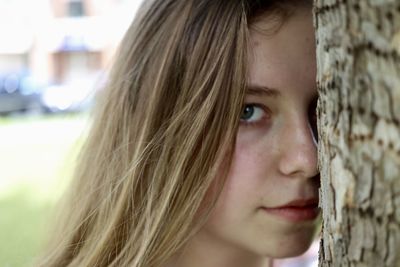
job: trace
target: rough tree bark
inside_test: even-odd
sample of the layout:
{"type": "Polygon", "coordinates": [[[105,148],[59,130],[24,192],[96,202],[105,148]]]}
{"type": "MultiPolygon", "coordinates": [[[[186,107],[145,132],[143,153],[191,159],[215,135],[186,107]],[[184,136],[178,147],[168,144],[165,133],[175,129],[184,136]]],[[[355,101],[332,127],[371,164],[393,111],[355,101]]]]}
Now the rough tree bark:
{"type": "Polygon", "coordinates": [[[319,163],[321,175],[321,194],[323,214],[323,228],[320,252],[320,266],[400,267],[400,0],[314,0],[314,20],[317,42],[317,64],[318,68],[317,81],[320,97],[318,105],[319,151],[320,158],[319,163]]]}

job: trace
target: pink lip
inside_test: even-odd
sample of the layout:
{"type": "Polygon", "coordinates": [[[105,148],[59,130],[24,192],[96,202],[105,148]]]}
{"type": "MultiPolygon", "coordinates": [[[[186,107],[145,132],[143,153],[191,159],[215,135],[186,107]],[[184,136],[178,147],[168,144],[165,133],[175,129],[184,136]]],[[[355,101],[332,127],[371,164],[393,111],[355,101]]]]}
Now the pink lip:
{"type": "Polygon", "coordinates": [[[300,199],[291,201],[286,204],[282,206],[274,207],[271,208],[267,207],[262,207],[262,209],[270,214],[283,218],[289,221],[294,222],[308,221],[316,219],[320,213],[320,209],[318,207],[318,201],[317,197],[312,199],[300,199]]]}
{"type": "Polygon", "coordinates": [[[289,202],[281,206],[280,206],[276,208],[293,207],[299,207],[314,206],[318,206],[318,198],[311,198],[309,199],[297,199],[289,202]]]}

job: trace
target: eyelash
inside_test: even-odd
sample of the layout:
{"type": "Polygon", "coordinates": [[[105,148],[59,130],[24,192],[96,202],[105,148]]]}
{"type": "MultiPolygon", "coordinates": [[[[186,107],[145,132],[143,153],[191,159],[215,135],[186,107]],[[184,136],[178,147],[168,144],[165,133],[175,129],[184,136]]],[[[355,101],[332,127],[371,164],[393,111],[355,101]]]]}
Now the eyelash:
{"type": "MultiPolygon", "coordinates": [[[[261,104],[255,103],[246,103],[242,109],[242,113],[240,117],[240,124],[247,127],[250,126],[263,126],[267,123],[271,116],[271,112],[270,109],[265,106],[261,104]],[[259,109],[263,113],[260,119],[258,119],[255,121],[250,121],[250,122],[242,119],[242,115],[246,107],[251,107],[259,109]]],[[[313,131],[313,133],[317,141],[318,141],[317,127],[316,122],[316,109],[318,98],[315,98],[310,105],[308,113],[309,117],[309,121],[313,131]]]]}
{"type": "MultiPolygon", "coordinates": [[[[242,110],[242,113],[240,117],[240,121],[241,125],[246,126],[256,126],[265,124],[267,120],[268,120],[270,116],[270,112],[268,108],[265,106],[260,104],[254,103],[249,103],[245,104],[242,110]],[[249,108],[247,107],[251,107],[255,109],[259,109],[263,114],[261,114],[261,118],[257,119],[254,121],[247,121],[244,119],[242,119],[242,116],[246,108],[249,108]]],[[[253,113],[252,112],[251,116],[254,116],[254,112],[255,112],[254,110],[253,113]]]]}

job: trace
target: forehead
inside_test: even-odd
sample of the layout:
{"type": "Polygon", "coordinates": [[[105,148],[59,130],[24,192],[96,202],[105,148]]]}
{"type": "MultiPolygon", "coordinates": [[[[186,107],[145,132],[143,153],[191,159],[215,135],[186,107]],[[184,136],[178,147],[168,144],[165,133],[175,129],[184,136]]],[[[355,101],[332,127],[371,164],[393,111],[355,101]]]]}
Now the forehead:
{"type": "Polygon", "coordinates": [[[256,22],[252,26],[250,30],[248,83],[253,84],[276,88],[288,88],[299,85],[315,87],[315,72],[316,68],[315,57],[315,43],[311,9],[305,8],[297,8],[275,33],[267,33],[263,30],[269,27],[272,22],[266,15],[265,19],[261,18],[256,22]]]}

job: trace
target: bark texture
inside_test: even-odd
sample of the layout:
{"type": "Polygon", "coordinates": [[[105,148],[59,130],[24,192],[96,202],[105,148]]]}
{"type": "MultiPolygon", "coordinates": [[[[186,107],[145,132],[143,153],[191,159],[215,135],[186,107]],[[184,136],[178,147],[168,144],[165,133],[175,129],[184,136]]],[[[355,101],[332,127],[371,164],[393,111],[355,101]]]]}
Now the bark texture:
{"type": "Polygon", "coordinates": [[[400,267],[400,0],[314,0],[314,23],[316,28],[318,77],[317,81],[320,98],[318,103],[319,161],[321,176],[321,206],[323,210],[323,228],[320,252],[320,266],[400,267]]]}

